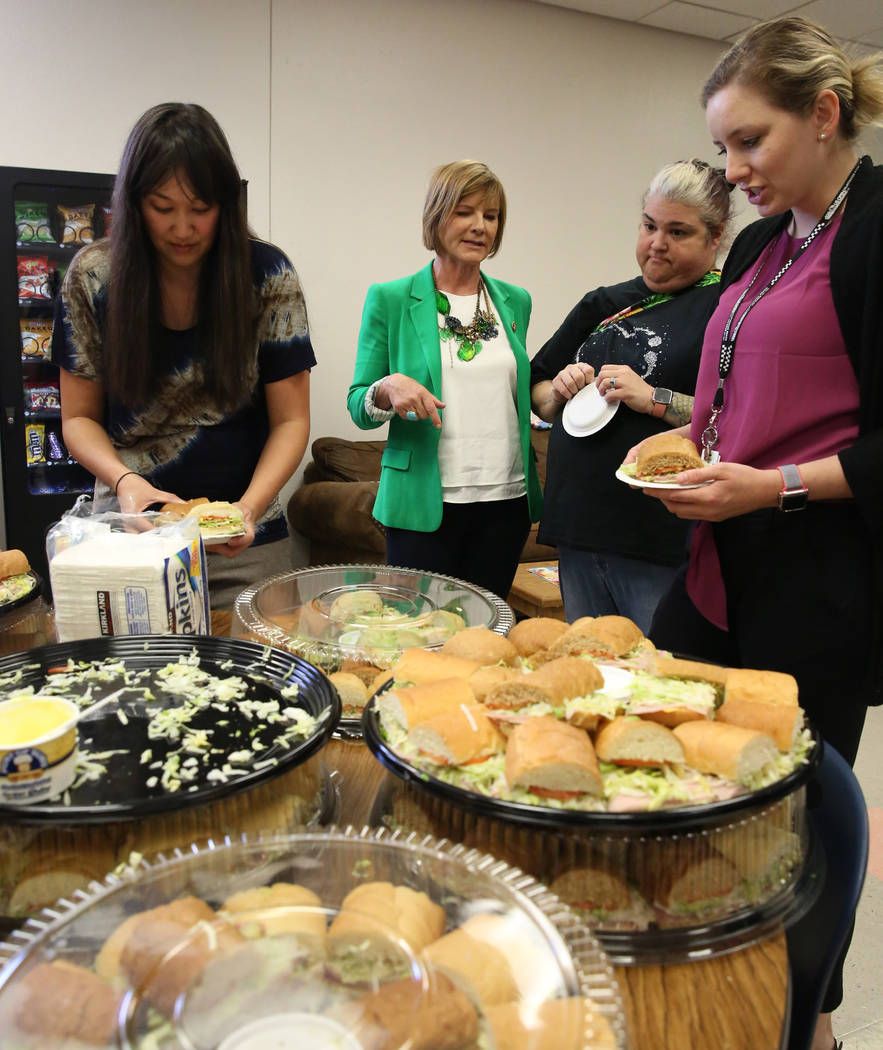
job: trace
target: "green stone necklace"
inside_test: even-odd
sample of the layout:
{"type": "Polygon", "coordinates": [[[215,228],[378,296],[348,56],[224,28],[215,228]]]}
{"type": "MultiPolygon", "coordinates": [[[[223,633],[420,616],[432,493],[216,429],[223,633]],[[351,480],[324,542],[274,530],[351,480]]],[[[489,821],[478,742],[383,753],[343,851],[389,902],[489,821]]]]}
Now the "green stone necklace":
{"type": "Polygon", "coordinates": [[[459,341],[456,357],[465,362],[471,361],[482,349],[482,340],[492,339],[498,335],[497,318],[493,311],[485,283],[479,277],[479,282],[475,313],[470,324],[464,326],[461,321],[450,314],[451,306],[447,296],[436,288],[435,293],[437,310],[444,318],[444,323],[439,325],[441,341],[459,341]],[[482,295],[484,299],[484,310],[481,309],[482,295]]]}

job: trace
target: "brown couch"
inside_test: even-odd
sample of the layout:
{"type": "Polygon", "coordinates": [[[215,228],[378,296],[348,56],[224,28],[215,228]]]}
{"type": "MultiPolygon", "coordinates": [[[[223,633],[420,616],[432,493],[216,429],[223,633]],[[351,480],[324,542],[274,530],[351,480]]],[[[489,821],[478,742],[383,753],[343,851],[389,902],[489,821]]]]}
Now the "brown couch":
{"type": "MultiPolygon", "coordinates": [[[[302,484],[290,498],[287,509],[291,526],[308,539],[310,546],[310,564],[364,563],[385,564],[385,546],[383,528],[371,515],[379,481],[384,441],[352,440],[323,436],[312,443],[312,459],[304,471],[302,484]]],[[[557,556],[556,549],[537,543],[537,526],[533,525],[521,557],[522,562],[554,560],[557,556]]],[[[531,438],[537,457],[538,472],[541,484],[545,483],[546,452],[548,443],[548,431],[531,430],[531,438]]]]}

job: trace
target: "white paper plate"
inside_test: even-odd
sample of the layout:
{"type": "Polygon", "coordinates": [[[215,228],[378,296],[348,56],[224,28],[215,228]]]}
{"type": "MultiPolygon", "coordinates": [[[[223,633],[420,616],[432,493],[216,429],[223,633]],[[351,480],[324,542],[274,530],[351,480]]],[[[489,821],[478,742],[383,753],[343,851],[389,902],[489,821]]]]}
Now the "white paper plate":
{"type": "Polygon", "coordinates": [[[597,432],[607,424],[619,408],[620,401],[607,402],[600,394],[595,384],[591,383],[586,386],[567,402],[563,409],[562,420],[565,431],[572,436],[577,437],[587,436],[597,432]]]}
{"type": "Polygon", "coordinates": [[[632,487],[646,489],[663,489],[671,491],[682,491],[704,487],[713,483],[712,479],[699,483],[686,485],[682,485],[664,482],[644,481],[624,473],[621,467],[616,470],[615,475],[616,478],[632,487]]]}
{"type": "Polygon", "coordinates": [[[203,543],[206,547],[225,543],[234,538],[244,535],[246,530],[244,529],[235,532],[202,534],[203,543]]]}

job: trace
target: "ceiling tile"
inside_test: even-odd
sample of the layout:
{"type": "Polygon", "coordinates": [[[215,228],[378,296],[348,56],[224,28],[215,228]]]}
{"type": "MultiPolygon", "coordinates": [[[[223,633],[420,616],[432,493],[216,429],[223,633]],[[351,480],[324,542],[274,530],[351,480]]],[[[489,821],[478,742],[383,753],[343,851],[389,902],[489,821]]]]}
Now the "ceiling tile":
{"type": "Polygon", "coordinates": [[[641,25],[650,25],[658,28],[720,40],[748,28],[758,20],[751,18],[676,0],[639,20],[641,25]]]}
{"type": "Polygon", "coordinates": [[[839,38],[856,40],[861,39],[869,32],[879,29],[883,23],[880,0],[812,0],[795,12],[826,27],[839,38]]]}
{"type": "Polygon", "coordinates": [[[800,13],[794,9],[801,7],[807,0],[717,0],[713,3],[704,3],[700,1],[699,6],[708,6],[718,10],[724,10],[732,14],[747,16],[759,20],[763,20],[787,13],[800,13]]]}
{"type": "Polygon", "coordinates": [[[539,0],[550,5],[565,7],[607,17],[629,21],[634,21],[650,13],[664,4],[667,0],[539,0]]]}

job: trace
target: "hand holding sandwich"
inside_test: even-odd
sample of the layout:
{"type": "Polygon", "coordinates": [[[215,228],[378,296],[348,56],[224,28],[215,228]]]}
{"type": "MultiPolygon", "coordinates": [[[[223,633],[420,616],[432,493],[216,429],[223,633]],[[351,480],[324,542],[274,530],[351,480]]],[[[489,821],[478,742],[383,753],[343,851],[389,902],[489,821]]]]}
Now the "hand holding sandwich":
{"type": "Polygon", "coordinates": [[[242,520],[245,527],[244,533],[229,540],[224,543],[212,545],[208,550],[226,557],[231,558],[250,546],[254,540],[255,530],[253,510],[241,500],[233,503],[242,513],[242,520]]]}

